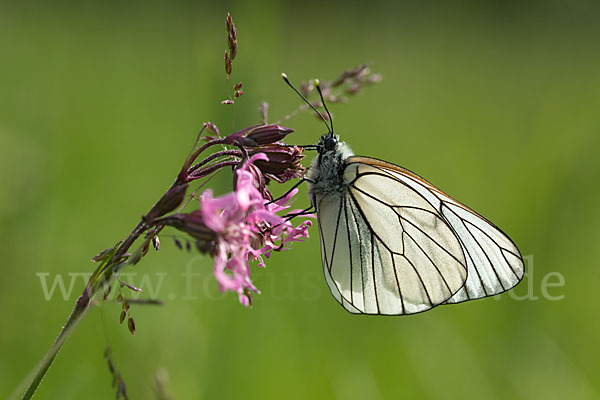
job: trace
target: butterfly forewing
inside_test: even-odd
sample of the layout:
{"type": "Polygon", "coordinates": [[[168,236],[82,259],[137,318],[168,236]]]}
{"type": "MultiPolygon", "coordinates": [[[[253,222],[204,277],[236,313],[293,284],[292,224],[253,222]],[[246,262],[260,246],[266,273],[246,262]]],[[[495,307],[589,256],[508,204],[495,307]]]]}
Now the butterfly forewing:
{"type": "Polygon", "coordinates": [[[518,249],[512,241],[498,228],[490,222],[414,173],[398,166],[380,160],[364,157],[350,157],[348,168],[355,164],[360,166],[367,165],[392,178],[400,184],[408,186],[421,195],[429,204],[448,224],[458,239],[464,253],[468,270],[468,277],[463,288],[450,298],[446,303],[455,303],[485,297],[504,292],[517,285],[524,275],[524,264],[518,249]]]}

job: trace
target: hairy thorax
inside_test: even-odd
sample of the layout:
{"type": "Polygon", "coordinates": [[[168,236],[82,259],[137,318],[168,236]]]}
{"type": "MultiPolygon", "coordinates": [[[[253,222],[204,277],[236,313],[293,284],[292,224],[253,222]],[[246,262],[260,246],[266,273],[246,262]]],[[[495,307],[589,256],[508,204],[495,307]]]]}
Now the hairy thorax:
{"type": "Polygon", "coordinates": [[[350,148],[344,142],[338,142],[335,149],[321,153],[314,159],[309,170],[308,177],[309,196],[312,202],[317,198],[333,196],[338,196],[346,191],[347,187],[347,183],[344,178],[344,170],[346,166],[346,159],[353,154],[350,148]]]}

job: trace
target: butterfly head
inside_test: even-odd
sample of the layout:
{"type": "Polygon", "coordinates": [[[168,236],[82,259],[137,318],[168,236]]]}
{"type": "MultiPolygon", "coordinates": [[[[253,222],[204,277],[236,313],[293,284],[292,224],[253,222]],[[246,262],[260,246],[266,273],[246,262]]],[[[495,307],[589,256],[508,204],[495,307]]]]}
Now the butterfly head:
{"type": "Polygon", "coordinates": [[[320,139],[317,145],[317,150],[320,154],[324,154],[328,152],[334,151],[337,149],[339,142],[339,136],[335,135],[331,133],[325,133],[320,139]]]}

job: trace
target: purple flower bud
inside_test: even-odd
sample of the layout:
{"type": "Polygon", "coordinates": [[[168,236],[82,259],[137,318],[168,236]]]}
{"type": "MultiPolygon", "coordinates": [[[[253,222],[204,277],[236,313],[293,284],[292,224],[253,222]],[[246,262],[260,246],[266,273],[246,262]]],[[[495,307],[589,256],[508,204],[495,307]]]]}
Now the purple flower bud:
{"type": "Polygon", "coordinates": [[[186,195],[187,189],[187,184],[182,184],[175,182],[171,187],[152,208],[145,217],[146,222],[149,223],[156,219],[176,209],[183,201],[186,195]]]}
{"type": "Polygon", "coordinates": [[[261,145],[269,144],[277,142],[281,140],[286,136],[295,130],[278,125],[261,125],[250,131],[245,137],[254,141],[258,144],[261,145]]]}
{"type": "Polygon", "coordinates": [[[251,154],[263,153],[267,156],[268,160],[258,160],[254,163],[263,173],[266,177],[274,180],[277,182],[282,183],[294,178],[298,178],[304,176],[306,169],[302,166],[301,161],[304,157],[302,153],[302,149],[295,146],[290,147],[273,144],[274,145],[262,146],[261,148],[251,151],[251,154]]]}
{"type": "Polygon", "coordinates": [[[260,124],[243,129],[232,134],[227,137],[231,143],[236,143],[248,147],[254,147],[271,144],[282,140],[289,134],[295,130],[283,126],[272,124],[260,124]]]}
{"type": "MultiPolygon", "coordinates": [[[[197,248],[204,253],[210,252],[217,240],[217,234],[205,224],[202,210],[195,210],[188,214],[177,214],[166,217],[156,221],[156,223],[165,226],[171,226],[190,235],[197,240],[197,248]]],[[[175,244],[180,250],[183,249],[182,242],[175,238],[175,244]]],[[[189,251],[189,243],[186,241],[186,247],[189,251]]]]}
{"type": "Polygon", "coordinates": [[[212,241],[216,240],[215,232],[208,228],[204,222],[202,212],[201,210],[195,210],[190,213],[184,216],[182,225],[180,229],[191,235],[193,237],[205,241],[212,241]]]}
{"type": "Polygon", "coordinates": [[[126,317],[126,311],[122,311],[120,314],[120,323],[122,324],[124,321],[126,317]]]}

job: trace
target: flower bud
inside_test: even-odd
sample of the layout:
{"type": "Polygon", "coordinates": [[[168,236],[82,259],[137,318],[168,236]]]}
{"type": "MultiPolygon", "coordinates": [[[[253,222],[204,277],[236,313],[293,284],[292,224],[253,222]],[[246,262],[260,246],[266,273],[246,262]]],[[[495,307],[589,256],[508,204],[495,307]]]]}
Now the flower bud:
{"type": "MultiPolygon", "coordinates": [[[[190,235],[200,241],[213,242],[217,240],[217,234],[205,225],[201,210],[195,210],[188,214],[175,214],[156,221],[156,223],[165,226],[171,226],[190,235]]],[[[175,245],[181,250],[183,247],[180,241],[175,238],[175,245]]]]}
{"type": "Polygon", "coordinates": [[[250,131],[245,137],[254,141],[259,145],[270,144],[282,140],[286,136],[295,130],[278,125],[260,125],[250,131]]]}
{"type": "Polygon", "coordinates": [[[228,138],[232,143],[236,143],[248,147],[254,147],[271,144],[279,141],[285,138],[289,134],[295,130],[283,126],[272,124],[261,124],[259,125],[252,126],[236,132],[228,136],[228,138]]]}
{"type": "Polygon", "coordinates": [[[145,217],[146,222],[151,222],[155,219],[160,217],[176,209],[183,201],[186,195],[188,185],[176,182],[171,187],[152,208],[145,217]]]}
{"type": "Polygon", "coordinates": [[[301,161],[304,157],[301,149],[295,146],[289,147],[274,144],[272,145],[264,146],[251,152],[251,154],[262,153],[267,154],[268,160],[258,160],[254,163],[262,172],[266,177],[274,180],[277,182],[282,183],[294,178],[302,177],[305,172],[305,168],[301,165],[301,161]]]}

